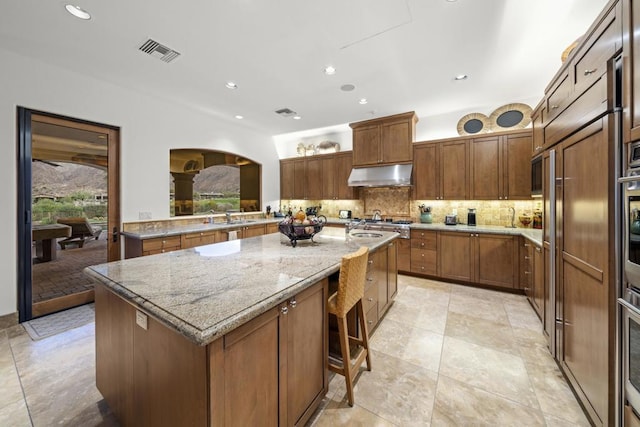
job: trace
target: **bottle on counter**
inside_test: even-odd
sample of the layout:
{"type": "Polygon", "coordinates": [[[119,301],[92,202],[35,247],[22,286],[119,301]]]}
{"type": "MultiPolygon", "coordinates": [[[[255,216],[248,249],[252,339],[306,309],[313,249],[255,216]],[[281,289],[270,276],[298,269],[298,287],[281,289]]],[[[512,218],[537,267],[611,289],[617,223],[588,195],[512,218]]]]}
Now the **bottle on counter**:
{"type": "Polygon", "coordinates": [[[542,229],[542,213],[540,210],[536,210],[533,215],[533,221],[532,228],[537,229],[542,229]]]}

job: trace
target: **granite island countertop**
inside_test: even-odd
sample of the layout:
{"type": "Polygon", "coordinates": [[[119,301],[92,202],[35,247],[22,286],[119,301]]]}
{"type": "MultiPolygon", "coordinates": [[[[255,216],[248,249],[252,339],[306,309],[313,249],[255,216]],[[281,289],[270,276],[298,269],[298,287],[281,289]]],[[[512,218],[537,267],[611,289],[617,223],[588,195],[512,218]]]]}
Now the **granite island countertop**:
{"type": "Polygon", "coordinates": [[[279,233],[225,242],[167,253],[135,258],[86,267],[84,272],[96,281],[153,316],[161,322],[199,345],[205,345],[272,308],[322,279],[339,270],[342,256],[355,251],[363,245],[375,250],[397,238],[396,232],[378,232],[383,236],[378,238],[346,237],[344,229],[325,227],[313,240],[300,240],[294,249],[287,237],[279,233]]]}

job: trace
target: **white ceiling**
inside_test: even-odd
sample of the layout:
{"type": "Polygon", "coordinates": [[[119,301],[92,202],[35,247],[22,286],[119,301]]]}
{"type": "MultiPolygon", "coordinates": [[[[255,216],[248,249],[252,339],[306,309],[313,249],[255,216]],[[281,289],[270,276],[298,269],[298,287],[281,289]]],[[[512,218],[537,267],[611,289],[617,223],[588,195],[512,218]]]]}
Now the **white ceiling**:
{"type": "Polygon", "coordinates": [[[608,1],[604,0],[462,0],[451,2],[444,0],[191,0],[187,1],[73,0],[93,15],[90,21],[81,21],[64,11],[65,0],[3,0],[0,12],[0,47],[129,88],[176,102],[271,135],[318,128],[413,110],[421,117],[443,114],[479,105],[499,105],[539,97],[561,64],[560,57],[563,50],[586,30],[608,1]],[[181,53],[172,63],[165,63],[137,49],[149,37],[181,53]],[[301,121],[276,115],[274,111],[287,106],[302,116],[301,121]],[[332,76],[324,75],[323,68],[331,63],[338,71],[332,76]],[[357,86],[353,92],[342,92],[339,86],[349,83],[357,86]],[[233,90],[225,89],[225,82],[233,79],[240,88],[233,90]],[[469,80],[457,82],[452,77],[463,72],[469,80]],[[370,100],[366,106],[357,103],[362,96],[370,100]],[[245,117],[241,122],[234,118],[237,113],[245,117]]]}

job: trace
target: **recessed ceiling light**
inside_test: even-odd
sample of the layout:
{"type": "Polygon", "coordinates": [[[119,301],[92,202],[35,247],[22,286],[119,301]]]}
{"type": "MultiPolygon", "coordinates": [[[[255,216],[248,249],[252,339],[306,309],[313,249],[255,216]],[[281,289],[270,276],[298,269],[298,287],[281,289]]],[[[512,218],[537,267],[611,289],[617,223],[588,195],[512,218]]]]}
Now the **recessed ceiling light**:
{"type": "Polygon", "coordinates": [[[296,115],[292,117],[294,118],[292,119],[296,120],[300,120],[302,117],[298,115],[296,115]]]}
{"type": "Polygon", "coordinates": [[[332,66],[328,66],[324,68],[324,73],[327,75],[334,75],[336,71],[336,69],[332,66]]]}
{"type": "Polygon", "coordinates": [[[458,81],[463,80],[465,80],[469,77],[465,74],[459,74],[454,77],[454,79],[458,81]]]}
{"type": "Polygon", "coordinates": [[[359,100],[359,104],[364,105],[368,103],[367,99],[366,98],[362,98],[359,100]]]}
{"type": "Polygon", "coordinates": [[[91,15],[89,13],[78,6],[70,4],[66,4],[65,9],[71,14],[76,17],[80,19],[87,20],[91,19],[91,15]]]}
{"type": "Polygon", "coordinates": [[[352,84],[345,84],[340,87],[340,89],[343,91],[353,91],[355,88],[356,87],[352,84]]]}
{"type": "Polygon", "coordinates": [[[236,115],[235,118],[240,120],[244,118],[242,115],[236,115]]]}
{"type": "Polygon", "coordinates": [[[229,81],[224,85],[229,89],[237,89],[237,84],[231,81],[229,81]]]}

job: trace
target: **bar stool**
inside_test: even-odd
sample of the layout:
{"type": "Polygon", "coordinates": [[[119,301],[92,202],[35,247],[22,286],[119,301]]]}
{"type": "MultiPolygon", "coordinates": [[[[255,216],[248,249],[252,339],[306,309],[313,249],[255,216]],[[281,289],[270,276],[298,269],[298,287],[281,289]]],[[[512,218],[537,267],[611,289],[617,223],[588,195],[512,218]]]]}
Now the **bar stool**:
{"type": "Polygon", "coordinates": [[[371,363],[368,338],[368,330],[362,300],[364,293],[369,249],[363,246],[357,251],[346,255],[342,258],[337,292],[329,297],[327,306],[328,313],[335,315],[337,319],[341,352],[343,361],[342,366],[328,362],[328,369],[345,377],[348,401],[350,406],[354,405],[353,386],[353,380],[365,358],[367,363],[367,370],[371,372],[371,363]],[[361,332],[361,338],[349,335],[347,323],[347,313],[356,305],[361,332]],[[353,364],[350,353],[350,342],[362,347],[353,364]]]}

